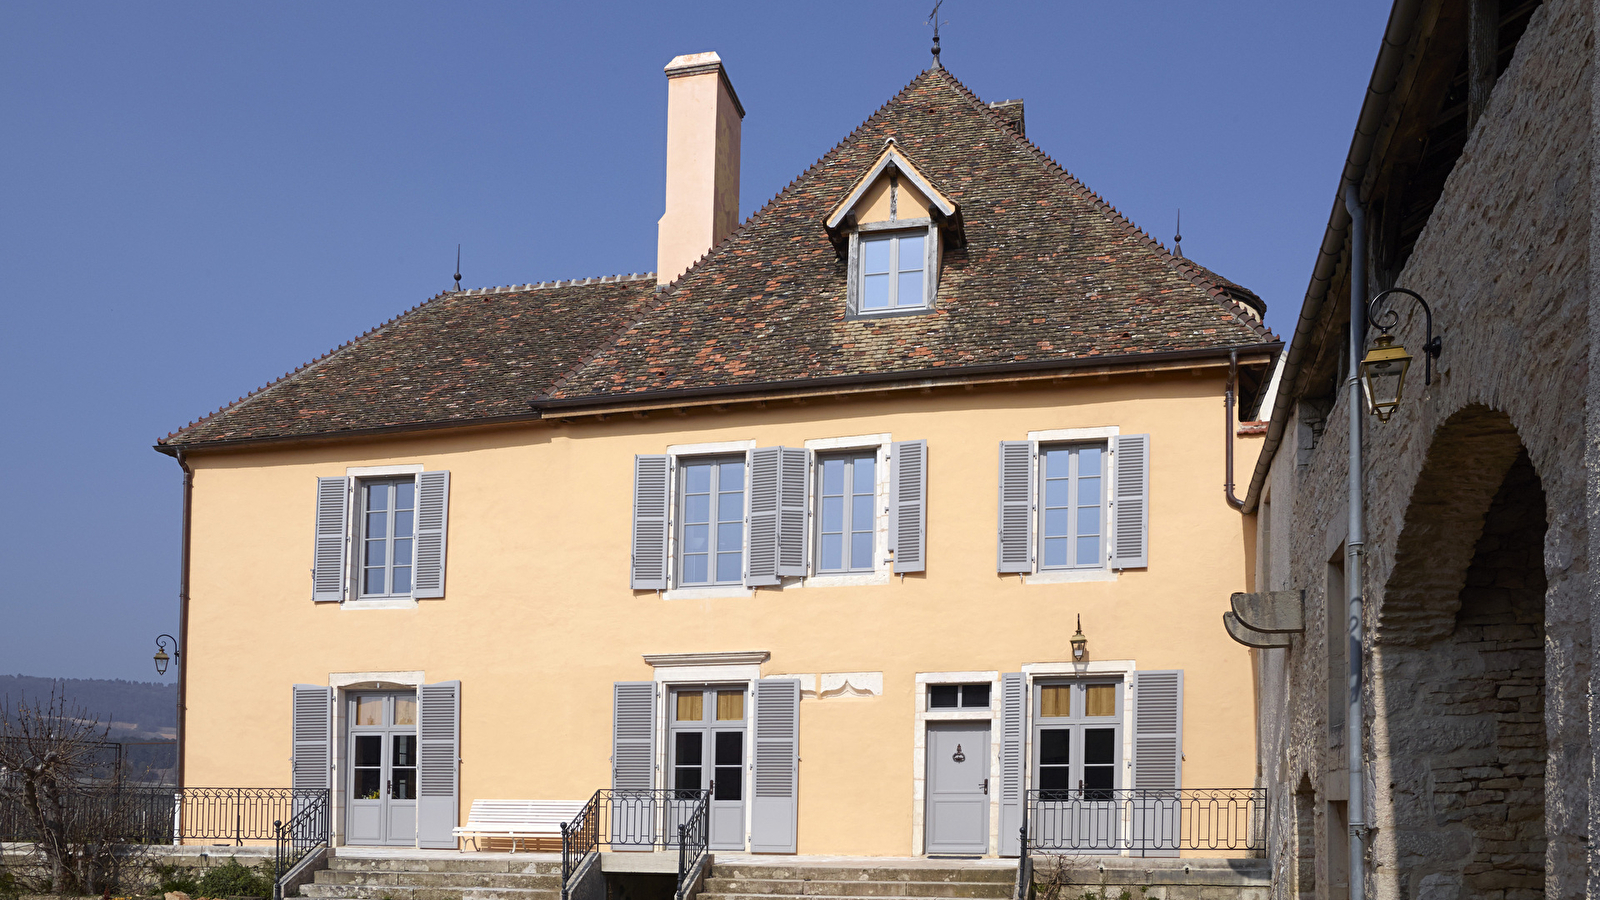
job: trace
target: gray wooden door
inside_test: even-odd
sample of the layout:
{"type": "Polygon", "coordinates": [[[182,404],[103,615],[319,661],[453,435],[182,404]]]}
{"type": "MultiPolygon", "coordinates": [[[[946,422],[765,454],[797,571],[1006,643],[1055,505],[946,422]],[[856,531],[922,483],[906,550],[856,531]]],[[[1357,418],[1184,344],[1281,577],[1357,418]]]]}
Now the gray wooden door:
{"type": "Polygon", "coordinates": [[[346,698],[349,721],[347,793],[347,843],[361,845],[416,846],[417,762],[416,695],[409,693],[355,693],[346,698]]]}
{"type": "MultiPolygon", "coordinates": [[[[711,790],[709,817],[709,847],[713,850],[745,850],[745,809],[748,730],[746,726],[747,689],[743,686],[674,688],[669,701],[670,732],[669,749],[673,788],[686,791],[711,790]]],[[[675,840],[676,829],[692,809],[692,804],[675,799],[668,807],[669,840],[675,840]]],[[[694,794],[684,793],[685,801],[694,794]]]]}
{"type": "Polygon", "coordinates": [[[989,750],[990,728],[988,723],[950,722],[928,724],[927,743],[925,852],[931,854],[985,854],[989,844],[989,750]]]}

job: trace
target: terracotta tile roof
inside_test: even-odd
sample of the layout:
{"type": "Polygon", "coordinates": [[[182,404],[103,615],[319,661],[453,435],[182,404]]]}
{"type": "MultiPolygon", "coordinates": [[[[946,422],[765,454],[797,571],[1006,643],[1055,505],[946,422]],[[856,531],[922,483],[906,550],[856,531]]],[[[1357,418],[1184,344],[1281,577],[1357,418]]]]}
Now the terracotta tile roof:
{"type": "Polygon", "coordinates": [[[558,376],[578,364],[621,329],[638,318],[655,294],[656,277],[650,274],[451,292],[435,297],[257,391],[168,436],[159,443],[175,445],[358,432],[397,427],[423,427],[531,414],[527,399],[547,389],[558,376]]]}
{"type": "Polygon", "coordinates": [[[620,400],[641,392],[707,389],[804,379],[1163,352],[1261,344],[1277,339],[1240,305],[1237,286],[1170,254],[1009,126],[1009,119],[990,109],[944,69],[924,72],[674,283],[656,307],[548,393],[551,401],[620,400]],[[845,318],[847,271],[820,220],[873,162],[890,136],[959,204],[967,246],[947,251],[934,312],[874,320],[845,318]]]}
{"type": "Polygon", "coordinates": [[[617,403],[653,391],[734,392],[752,385],[865,376],[914,377],[966,367],[1060,365],[1100,358],[1193,352],[1264,344],[1277,340],[1248,309],[1255,295],[1188,260],[1174,257],[1014,130],[1017,112],[991,110],[944,69],[930,69],[918,77],[663,292],[649,275],[442,294],[165,439],[167,445],[331,435],[447,425],[533,415],[530,404],[617,403]],[[947,250],[935,309],[927,314],[863,320],[845,318],[847,270],[821,220],[873,162],[891,136],[957,204],[967,243],[947,250]]]}

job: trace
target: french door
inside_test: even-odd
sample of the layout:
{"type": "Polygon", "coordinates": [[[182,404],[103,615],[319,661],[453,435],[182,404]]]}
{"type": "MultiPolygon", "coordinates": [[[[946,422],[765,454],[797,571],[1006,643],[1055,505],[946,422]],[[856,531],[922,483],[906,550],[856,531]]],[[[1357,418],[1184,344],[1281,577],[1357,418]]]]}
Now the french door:
{"type": "Polygon", "coordinates": [[[347,696],[348,737],[347,812],[347,844],[416,846],[417,753],[416,696],[413,692],[396,693],[360,693],[347,696]]]}
{"type": "MultiPolygon", "coordinates": [[[[681,791],[710,790],[709,819],[709,847],[713,850],[744,850],[745,844],[746,749],[748,742],[746,687],[674,687],[669,700],[669,769],[673,788],[681,791]]],[[[691,803],[672,803],[668,809],[669,841],[675,840],[676,830],[692,810],[691,803]]]]}
{"type": "Polygon", "coordinates": [[[1040,846],[1069,851],[1114,852],[1123,847],[1121,801],[1123,683],[1119,681],[1037,682],[1033,699],[1033,786],[1038,792],[1038,801],[1029,828],[1040,846]]]}

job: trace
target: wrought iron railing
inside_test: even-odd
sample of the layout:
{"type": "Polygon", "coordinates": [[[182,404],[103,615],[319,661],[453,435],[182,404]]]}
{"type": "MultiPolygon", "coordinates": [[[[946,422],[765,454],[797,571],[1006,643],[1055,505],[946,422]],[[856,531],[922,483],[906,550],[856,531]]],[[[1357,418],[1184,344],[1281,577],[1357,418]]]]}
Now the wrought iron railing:
{"type": "Polygon", "coordinates": [[[573,883],[582,875],[592,856],[604,849],[620,850],[668,850],[681,847],[688,840],[688,853],[680,852],[679,890],[683,888],[684,865],[695,866],[703,860],[708,837],[708,807],[710,791],[698,789],[602,790],[596,792],[572,821],[562,825],[562,899],[568,900],[573,883]]]}
{"type": "Polygon", "coordinates": [[[1175,855],[1182,850],[1264,850],[1266,789],[1207,789],[1155,790],[1090,788],[1069,790],[1028,790],[1024,837],[1027,853],[1127,853],[1131,855],[1175,855]]]}
{"type": "MultiPolygon", "coordinates": [[[[275,822],[292,820],[317,798],[327,798],[327,791],[283,788],[159,788],[106,784],[75,786],[62,795],[62,818],[69,823],[100,823],[97,828],[113,827],[124,843],[167,844],[183,841],[229,841],[239,846],[248,841],[263,842],[276,840],[275,822]]],[[[31,841],[37,839],[32,821],[19,802],[0,796],[0,841],[31,841]]]]}
{"type": "Polygon", "coordinates": [[[687,821],[678,825],[678,841],[679,857],[675,900],[685,900],[686,894],[699,879],[706,863],[709,838],[709,804],[712,791],[702,793],[687,821]]]}
{"type": "Polygon", "coordinates": [[[327,791],[305,792],[294,799],[299,810],[287,821],[274,821],[275,841],[274,864],[274,900],[280,900],[284,896],[285,881],[297,865],[312,852],[330,846],[331,824],[331,792],[327,791]]]}
{"type": "MultiPolygon", "coordinates": [[[[174,824],[173,816],[174,798],[171,789],[101,785],[73,785],[53,800],[44,797],[44,802],[53,802],[55,807],[48,818],[62,823],[69,840],[108,840],[120,843],[153,844],[172,844],[174,824]]],[[[34,820],[13,793],[0,794],[0,842],[34,842],[40,838],[34,820]]]]}

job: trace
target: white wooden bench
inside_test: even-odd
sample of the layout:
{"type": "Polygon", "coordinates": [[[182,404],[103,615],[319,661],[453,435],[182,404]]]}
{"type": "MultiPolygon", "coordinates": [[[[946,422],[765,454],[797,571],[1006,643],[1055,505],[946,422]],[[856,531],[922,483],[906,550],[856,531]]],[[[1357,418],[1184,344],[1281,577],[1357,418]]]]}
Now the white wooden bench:
{"type": "Polygon", "coordinates": [[[454,828],[453,833],[459,839],[471,839],[476,850],[478,838],[510,838],[513,842],[512,852],[516,852],[518,842],[524,838],[560,837],[562,824],[575,818],[588,801],[528,800],[503,800],[475,799],[472,803],[466,825],[454,828]]]}

